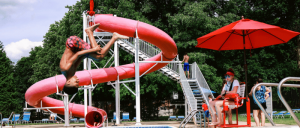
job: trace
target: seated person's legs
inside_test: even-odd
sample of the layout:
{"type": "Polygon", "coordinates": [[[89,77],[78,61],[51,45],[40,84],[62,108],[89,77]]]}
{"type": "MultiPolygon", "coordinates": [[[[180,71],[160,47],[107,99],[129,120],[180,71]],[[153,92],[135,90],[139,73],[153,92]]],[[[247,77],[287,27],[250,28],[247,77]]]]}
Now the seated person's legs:
{"type": "Polygon", "coordinates": [[[232,111],[233,110],[229,109],[230,110],[225,113],[228,115],[228,123],[231,124],[232,124],[232,111]]]}
{"type": "MultiPolygon", "coordinates": [[[[221,107],[223,107],[223,100],[220,100],[215,103],[217,104],[215,104],[218,116],[218,120],[217,124],[223,124],[222,111],[221,107]]],[[[228,105],[234,105],[236,104],[232,101],[226,101],[225,104],[228,105]]]]}
{"type": "Polygon", "coordinates": [[[215,125],[213,124],[217,122],[216,115],[215,104],[217,100],[215,101],[210,101],[209,103],[210,105],[209,110],[210,108],[210,112],[212,116],[212,125],[215,125]]]}

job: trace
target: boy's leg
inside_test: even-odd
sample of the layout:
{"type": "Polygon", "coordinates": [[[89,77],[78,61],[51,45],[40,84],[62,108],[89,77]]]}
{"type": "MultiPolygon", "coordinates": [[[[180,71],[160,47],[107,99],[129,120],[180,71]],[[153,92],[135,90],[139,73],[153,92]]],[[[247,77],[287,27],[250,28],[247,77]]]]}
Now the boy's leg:
{"type": "Polygon", "coordinates": [[[90,45],[92,49],[93,48],[97,46],[98,45],[94,37],[93,32],[97,27],[99,27],[100,24],[96,24],[86,29],[85,30],[85,31],[87,34],[90,41],[90,45]]]}
{"type": "Polygon", "coordinates": [[[104,46],[100,52],[102,58],[105,57],[109,50],[117,39],[129,39],[129,37],[122,35],[119,34],[115,32],[114,31],[113,36],[109,42],[104,46]]]}

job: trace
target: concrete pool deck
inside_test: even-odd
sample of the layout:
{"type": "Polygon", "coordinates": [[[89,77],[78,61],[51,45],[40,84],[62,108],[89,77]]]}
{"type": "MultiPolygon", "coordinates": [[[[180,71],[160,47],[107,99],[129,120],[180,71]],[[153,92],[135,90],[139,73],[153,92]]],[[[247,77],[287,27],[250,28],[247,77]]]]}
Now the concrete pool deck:
{"type": "MultiPolygon", "coordinates": [[[[82,124],[77,124],[71,123],[69,127],[65,127],[64,124],[53,124],[35,125],[16,125],[16,128],[76,128],[83,127],[85,126],[81,123],[82,124]]],[[[181,122],[179,121],[144,121],[140,123],[143,125],[157,125],[172,126],[177,128],[179,127],[181,122]]],[[[276,126],[272,126],[270,123],[266,123],[266,125],[265,127],[285,128],[300,128],[296,125],[292,125],[276,124],[276,126]]],[[[117,126],[125,126],[123,127],[131,126],[135,126],[135,122],[123,122],[117,126]]],[[[199,125],[195,125],[191,122],[187,124],[185,128],[198,128],[201,126],[199,125]]],[[[253,126],[250,128],[256,128],[255,126],[255,122],[252,122],[251,126],[253,126]]],[[[113,124],[114,123],[108,123],[108,127],[114,127],[113,124]]],[[[239,124],[244,125],[247,123],[245,122],[239,121],[239,124]]],[[[6,126],[2,128],[11,128],[12,126],[11,125],[9,126],[10,127],[6,126]]],[[[234,120],[233,123],[235,123],[234,120]]]]}

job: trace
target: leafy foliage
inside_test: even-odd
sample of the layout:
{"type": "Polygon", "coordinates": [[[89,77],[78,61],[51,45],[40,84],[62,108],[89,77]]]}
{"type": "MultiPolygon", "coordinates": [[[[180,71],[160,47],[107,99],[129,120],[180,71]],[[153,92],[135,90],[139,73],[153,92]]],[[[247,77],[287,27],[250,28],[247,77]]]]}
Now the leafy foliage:
{"type": "Polygon", "coordinates": [[[1,60],[0,67],[0,92],[1,90],[0,97],[0,105],[1,103],[0,111],[2,112],[3,116],[9,116],[9,115],[12,111],[13,110],[17,110],[14,112],[18,112],[22,111],[22,106],[18,105],[24,103],[20,98],[20,93],[16,90],[18,89],[15,83],[14,72],[13,66],[13,62],[7,57],[5,52],[4,49],[3,43],[0,41],[0,62],[1,60]]]}

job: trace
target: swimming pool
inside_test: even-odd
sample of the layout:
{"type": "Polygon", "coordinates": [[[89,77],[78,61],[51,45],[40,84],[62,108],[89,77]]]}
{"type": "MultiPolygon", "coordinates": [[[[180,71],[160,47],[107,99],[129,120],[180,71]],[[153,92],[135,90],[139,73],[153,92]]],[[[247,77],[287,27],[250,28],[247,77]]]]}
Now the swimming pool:
{"type": "Polygon", "coordinates": [[[109,127],[110,128],[176,128],[176,127],[164,125],[144,125],[142,126],[123,126],[109,127]]]}

